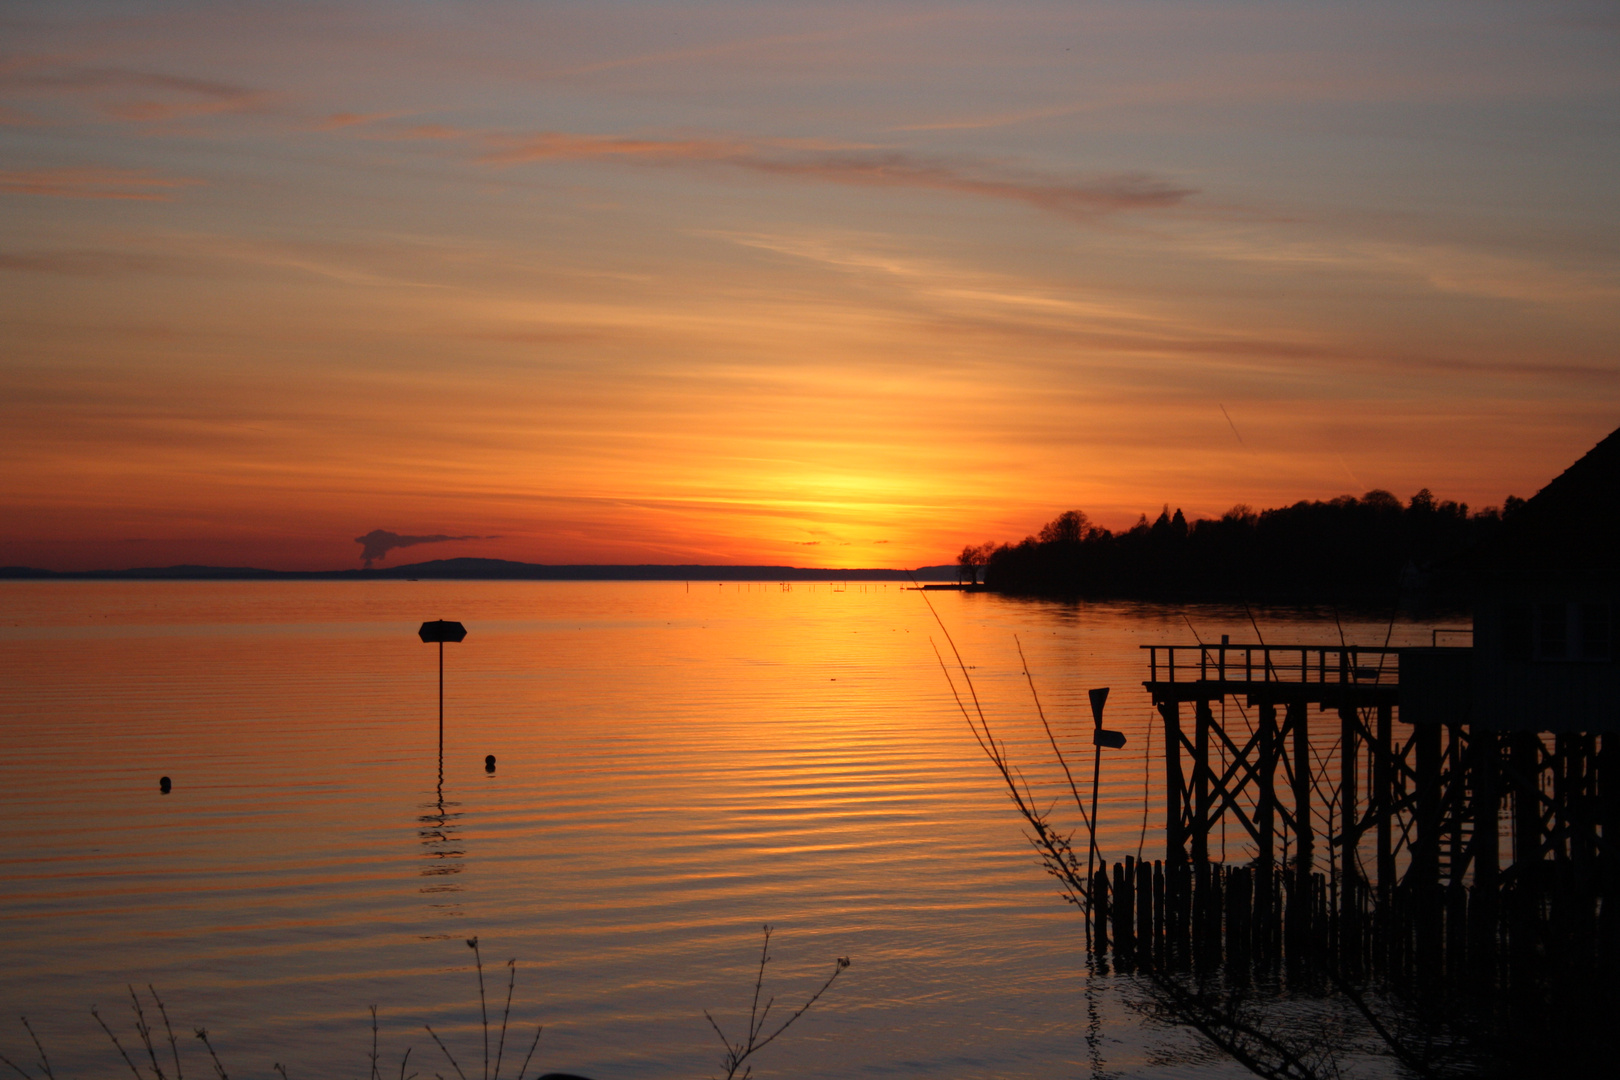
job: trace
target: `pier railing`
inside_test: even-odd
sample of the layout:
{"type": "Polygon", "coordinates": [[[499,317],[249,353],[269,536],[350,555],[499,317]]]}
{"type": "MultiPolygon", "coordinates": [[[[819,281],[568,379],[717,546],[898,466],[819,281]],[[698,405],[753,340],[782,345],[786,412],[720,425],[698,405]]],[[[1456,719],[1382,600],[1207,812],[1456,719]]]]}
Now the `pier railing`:
{"type": "Polygon", "coordinates": [[[1140,647],[1150,652],[1150,683],[1216,682],[1322,684],[1373,683],[1391,684],[1398,682],[1399,649],[1351,645],[1333,646],[1269,646],[1261,644],[1224,643],[1187,646],[1144,645],[1140,647]]]}

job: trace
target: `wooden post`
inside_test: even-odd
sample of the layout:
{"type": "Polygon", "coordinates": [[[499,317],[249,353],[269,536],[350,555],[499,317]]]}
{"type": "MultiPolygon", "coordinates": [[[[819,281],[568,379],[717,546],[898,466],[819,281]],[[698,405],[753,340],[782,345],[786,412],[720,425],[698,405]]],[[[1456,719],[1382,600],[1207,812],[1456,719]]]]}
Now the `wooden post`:
{"type": "Polygon", "coordinates": [[[1195,734],[1195,756],[1193,778],[1194,816],[1192,832],[1193,861],[1201,865],[1208,862],[1208,835],[1211,824],[1210,802],[1211,772],[1209,757],[1210,731],[1213,721],[1210,702],[1205,698],[1195,702],[1196,727],[1195,734]]]}
{"type": "Polygon", "coordinates": [[[1442,795],[1444,801],[1454,808],[1449,817],[1450,827],[1448,831],[1449,857],[1448,885],[1457,883],[1461,875],[1467,851],[1463,823],[1469,820],[1464,802],[1470,789],[1468,776],[1472,756],[1465,758],[1462,725],[1456,722],[1449,722],[1445,725],[1446,749],[1450,781],[1442,795]]]}
{"type": "Polygon", "coordinates": [[[1179,718],[1179,705],[1174,699],[1158,702],[1158,710],[1163,721],[1164,735],[1167,843],[1167,861],[1178,864],[1187,858],[1187,838],[1183,823],[1183,804],[1185,785],[1181,761],[1181,736],[1179,718]]]}
{"type": "Polygon", "coordinates": [[[1286,948],[1301,961],[1311,939],[1310,928],[1313,910],[1311,902],[1313,863],[1314,831],[1311,803],[1311,759],[1309,751],[1308,708],[1306,702],[1293,702],[1288,705],[1286,722],[1293,735],[1293,788],[1295,823],[1294,881],[1290,894],[1290,909],[1288,913],[1288,942],[1286,948]]]}
{"type": "Polygon", "coordinates": [[[1248,972],[1250,937],[1250,873],[1245,867],[1228,872],[1225,883],[1225,908],[1226,974],[1243,983],[1248,972]]]}
{"type": "Polygon", "coordinates": [[[1139,966],[1151,967],[1154,961],[1153,946],[1156,939],[1154,920],[1155,882],[1153,868],[1144,860],[1136,865],[1135,897],[1136,905],[1136,936],[1137,958],[1139,966]]]}
{"type": "Polygon", "coordinates": [[[1542,927],[1540,894],[1542,850],[1541,808],[1539,795],[1540,735],[1533,731],[1516,731],[1509,735],[1509,756],[1513,777],[1514,815],[1513,856],[1514,879],[1510,913],[1510,991],[1515,997],[1532,994],[1539,974],[1538,945],[1542,927]]]}
{"type": "Polygon", "coordinates": [[[1361,949],[1360,926],[1361,893],[1356,853],[1359,838],[1357,761],[1358,757],[1357,719],[1354,705],[1342,704],[1338,711],[1341,723],[1340,758],[1341,771],[1339,848],[1340,882],[1340,962],[1347,974],[1359,974],[1361,949]]]}
{"type": "Polygon", "coordinates": [[[1106,862],[1095,873],[1092,884],[1092,915],[1094,923],[1094,946],[1099,959],[1106,958],[1109,942],[1109,883],[1106,862]]]}
{"type": "Polygon", "coordinates": [[[1498,893],[1499,887],[1498,782],[1499,770],[1497,733],[1473,726],[1469,747],[1472,802],[1474,889],[1469,915],[1471,933],[1469,947],[1474,959],[1472,966],[1476,980],[1484,979],[1487,987],[1493,983],[1496,931],[1499,915],[1498,893]]]}
{"type": "Polygon", "coordinates": [[[1259,836],[1258,853],[1253,900],[1253,916],[1256,933],[1254,945],[1257,955],[1263,959],[1270,955],[1270,929],[1274,916],[1271,905],[1275,855],[1274,848],[1274,834],[1276,811],[1275,777],[1278,753],[1277,711],[1275,703],[1267,701],[1259,705],[1259,787],[1256,812],[1259,836]]]}
{"type": "Polygon", "coordinates": [[[1130,871],[1131,856],[1127,856],[1123,862],[1116,862],[1114,866],[1113,893],[1113,929],[1116,946],[1117,961],[1122,967],[1129,965],[1134,957],[1133,926],[1134,910],[1133,895],[1133,875],[1130,871]]]}
{"type": "Polygon", "coordinates": [[[1154,933],[1153,963],[1163,969],[1169,950],[1167,944],[1168,933],[1165,873],[1163,863],[1155,859],[1152,870],[1152,890],[1154,933]]]}
{"type": "Polygon", "coordinates": [[[1257,794],[1256,821],[1259,833],[1258,858],[1261,865],[1268,867],[1274,862],[1274,824],[1276,800],[1274,783],[1278,752],[1277,717],[1276,704],[1264,701],[1259,707],[1259,789],[1257,794]]]}
{"type": "Polygon", "coordinates": [[[1509,734],[1510,761],[1514,776],[1514,814],[1513,861],[1520,875],[1532,874],[1529,864],[1540,862],[1542,844],[1539,787],[1540,736],[1536,732],[1519,731],[1509,734]]]}
{"type": "Polygon", "coordinates": [[[1441,839],[1439,827],[1440,813],[1441,725],[1436,722],[1416,725],[1415,735],[1417,747],[1416,834],[1413,851],[1412,874],[1416,921],[1414,925],[1417,973],[1424,978],[1437,974],[1440,967],[1439,885],[1438,876],[1441,839]]]}
{"type": "Polygon", "coordinates": [[[1185,965],[1193,955],[1192,932],[1193,921],[1192,908],[1193,878],[1188,861],[1183,860],[1166,867],[1167,901],[1173,896],[1172,915],[1176,961],[1178,965],[1185,965]]]}
{"type": "Polygon", "coordinates": [[[1393,809],[1394,802],[1392,749],[1391,742],[1392,712],[1390,704],[1380,704],[1377,709],[1372,785],[1369,800],[1377,813],[1376,828],[1376,866],[1378,902],[1381,910],[1389,910],[1395,883],[1395,867],[1392,843],[1393,809]]]}

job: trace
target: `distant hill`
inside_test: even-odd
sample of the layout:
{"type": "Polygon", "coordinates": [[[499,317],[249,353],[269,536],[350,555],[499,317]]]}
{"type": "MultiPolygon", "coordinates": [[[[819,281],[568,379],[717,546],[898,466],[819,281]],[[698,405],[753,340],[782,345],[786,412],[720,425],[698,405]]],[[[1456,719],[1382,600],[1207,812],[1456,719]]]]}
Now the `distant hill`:
{"type": "Polygon", "coordinates": [[[681,564],[599,564],[551,565],[482,558],[459,558],[435,560],[384,568],[325,571],[280,571],[246,567],[221,567],[186,565],[109,570],[60,572],[26,567],[0,567],[0,579],[150,580],[430,580],[716,581],[930,581],[957,581],[958,569],[955,565],[926,566],[913,570],[878,568],[802,568],[786,566],[744,566],[681,564]]]}

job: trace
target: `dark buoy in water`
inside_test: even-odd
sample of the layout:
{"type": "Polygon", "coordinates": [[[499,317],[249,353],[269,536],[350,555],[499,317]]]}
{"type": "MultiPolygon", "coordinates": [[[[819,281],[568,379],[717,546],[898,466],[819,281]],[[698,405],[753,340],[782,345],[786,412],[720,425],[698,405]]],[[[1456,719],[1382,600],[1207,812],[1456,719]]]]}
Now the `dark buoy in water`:
{"type": "Polygon", "coordinates": [[[496,759],[495,755],[491,754],[485,757],[484,761],[486,773],[494,773],[496,766],[496,759]]]}
{"type": "Polygon", "coordinates": [[[172,785],[170,776],[164,776],[160,778],[160,792],[164,794],[170,793],[172,785]]]}

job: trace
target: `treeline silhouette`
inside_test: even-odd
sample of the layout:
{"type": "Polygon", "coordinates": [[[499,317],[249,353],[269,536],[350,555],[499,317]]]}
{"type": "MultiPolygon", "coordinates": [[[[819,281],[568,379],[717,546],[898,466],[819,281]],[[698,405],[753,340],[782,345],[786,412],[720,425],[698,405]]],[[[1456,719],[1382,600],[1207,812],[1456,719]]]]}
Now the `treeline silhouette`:
{"type": "Polygon", "coordinates": [[[1145,513],[1133,528],[1118,533],[1093,524],[1082,510],[1069,510],[1020,543],[966,547],[957,561],[966,576],[982,567],[985,588],[1003,593],[1060,597],[1103,597],[1166,600],[1246,600],[1300,603],[1383,604],[1406,591],[1439,602],[1462,602],[1473,558],[1525,504],[1525,500],[1509,496],[1504,506],[1471,513],[1466,503],[1438,501],[1426,487],[1405,503],[1385,490],[1258,511],[1240,503],[1217,519],[1187,520],[1181,510],[1167,507],[1151,524],[1145,513]]]}

